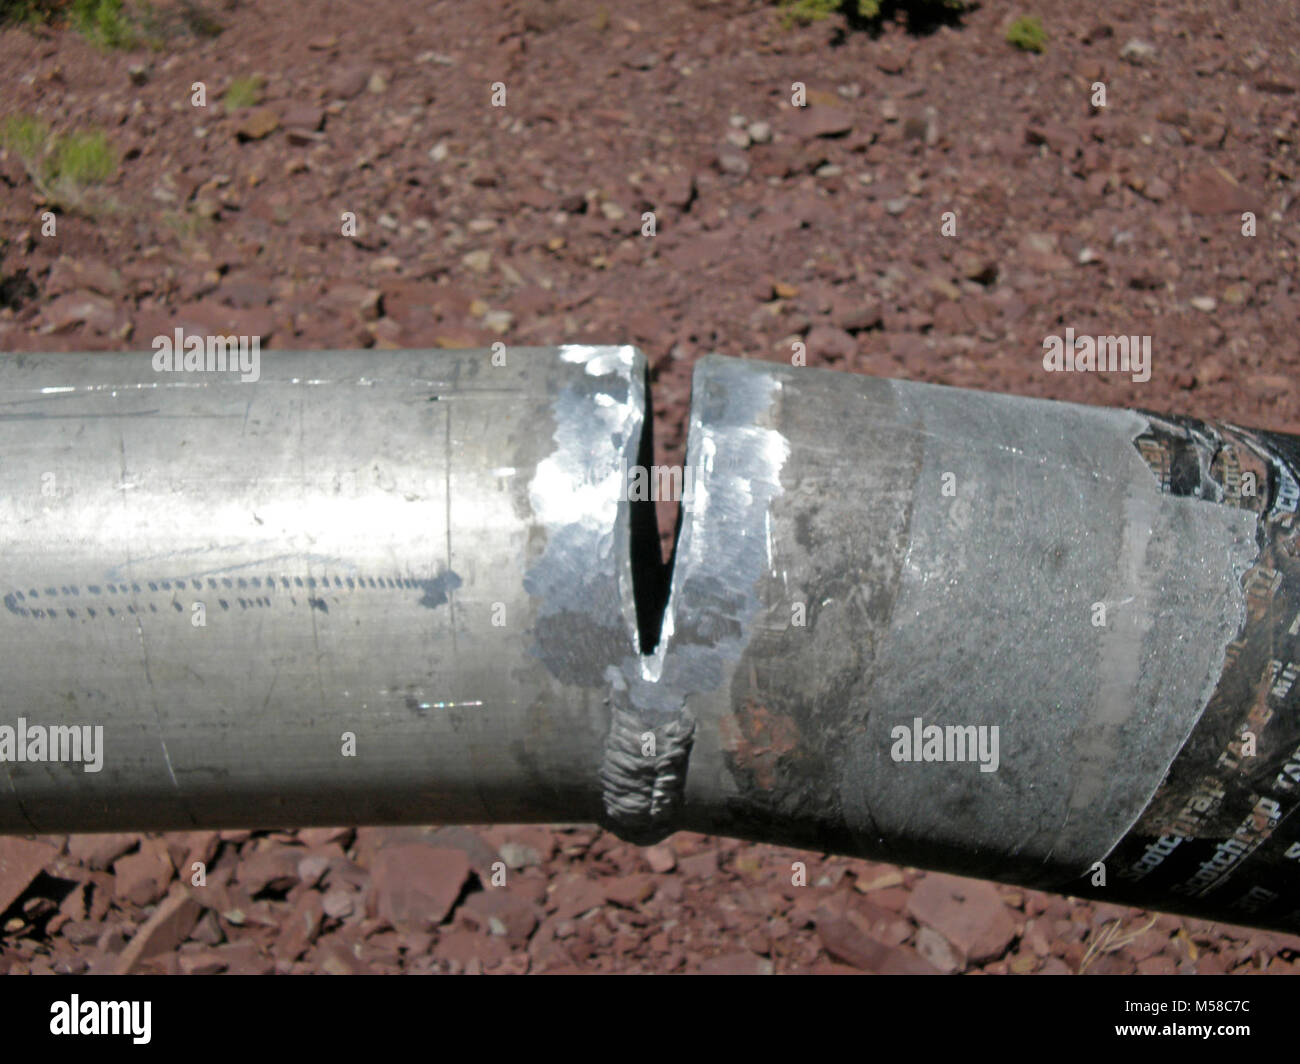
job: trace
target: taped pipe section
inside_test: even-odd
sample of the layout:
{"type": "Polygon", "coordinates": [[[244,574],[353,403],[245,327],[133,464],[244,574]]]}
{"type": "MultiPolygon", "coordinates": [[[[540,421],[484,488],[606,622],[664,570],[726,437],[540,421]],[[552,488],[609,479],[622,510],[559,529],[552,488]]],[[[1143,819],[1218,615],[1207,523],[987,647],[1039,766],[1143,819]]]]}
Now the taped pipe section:
{"type": "Polygon", "coordinates": [[[702,487],[682,527],[661,679],[683,694],[685,710],[697,723],[681,824],[692,828],[882,859],[1265,926],[1300,930],[1295,888],[1300,878],[1300,719],[1294,686],[1300,613],[1296,518],[1300,448],[1293,438],[1180,419],[711,357],[697,367],[689,445],[702,487]]]}
{"type": "Polygon", "coordinates": [[[644,359],[632,347],[571,347],[493,352],[274,353],[255,385],[224,374],[157,374],[146,356],[13,356],[0,367],[0,652],[2,663],[0,830],[14,832],[364,823],[598,820],[637,843],[683,828],[863,856],[1298,931],[1300,721],[1294,688],[1300,619],[1295,528],[1300,450],[1295,439],[1228,426],[709,356],[696,365],[680,530],[670,579],[659,563],[652,504],[629,489],[651,461],[644,359]],[[57,753],[102,725],[98,767],[57,753]]]}

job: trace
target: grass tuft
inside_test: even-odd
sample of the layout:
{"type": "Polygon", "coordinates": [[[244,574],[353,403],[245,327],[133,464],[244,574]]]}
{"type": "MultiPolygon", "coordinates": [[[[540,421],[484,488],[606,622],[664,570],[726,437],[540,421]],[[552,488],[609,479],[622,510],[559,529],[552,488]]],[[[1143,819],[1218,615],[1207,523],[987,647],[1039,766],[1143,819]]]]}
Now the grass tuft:
{"type": "Polygon", "coordinates": [[[136,34],[124,11],[124,0],[73,0],[70,11],[70,23],[84,37],[101,48],[110,49],[132,48],[136,43],[136,34]]]}
{"type": "Polygon", "coordinates": [[[1021,50],[1042,53],[1045,49],[1047,37],[1040,20],[1033,16],[1022,16],[1011,23],[1006,34],[1006,41],[1021,50]]]}
{"type": "Polygon", "coordinates": [[[264,85],[264,80],[260,75],[256,75],[234,78],[222,96],[223,107],[227,113],[256,106],[261,102],[264,85]]]}
{"type": "Polygon", "coordinates": [[[78,130],[63,134],[53,134],[47,124],[30,115],[10,115],[0,126],[0,146],[20,158],[33,183],[49,203],[69,209],[81,209],[90,213],[97,202],[95,187],[111,179],[119,164],[118,154],[102,131],[78,130]]]}

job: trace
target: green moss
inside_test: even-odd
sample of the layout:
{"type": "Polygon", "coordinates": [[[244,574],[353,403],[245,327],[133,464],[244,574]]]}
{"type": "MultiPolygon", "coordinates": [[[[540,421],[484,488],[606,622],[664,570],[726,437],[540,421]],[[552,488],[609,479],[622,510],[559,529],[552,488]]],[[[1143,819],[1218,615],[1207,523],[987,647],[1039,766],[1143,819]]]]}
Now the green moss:
{"type": "Polygon", "coordinates": [[[1007,30],[1006,41],[1021,50],[1042,53],[1045,49],[1047,36],[1039,19],[1033,16],[1022,16],[1014,21],[1007,30]]]}
{"type": "Polygon", "coordinates": [[[48,126],[35,117],[27,115],[11,115],[0,128],[0,147],[13,152],[25,161],[44,156],[50,140],[50,132],[48,126]]]}
{"type": "Polygon", "coordinates": [[[68,181],[81,187],[106,181],[113,175],[118,165],[118,156],[102,132],[74,132],[57,139],[55,143],[50,166],[51,177],[55,181],[68,181]]]}
{"type": "Polygon", "coordinates": [[[261,101],[264,84],[263,78],[259,75],[253,75],[232,80],[222,97],[224,109],[228,113],[255,106],[261,101]]]}

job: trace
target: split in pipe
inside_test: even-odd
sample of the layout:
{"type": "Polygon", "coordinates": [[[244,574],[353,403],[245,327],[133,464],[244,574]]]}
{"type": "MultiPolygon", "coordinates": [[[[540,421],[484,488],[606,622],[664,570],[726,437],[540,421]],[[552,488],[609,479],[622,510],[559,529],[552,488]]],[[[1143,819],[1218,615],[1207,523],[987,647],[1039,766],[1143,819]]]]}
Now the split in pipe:
{"type": "Polygon", "coordinates": [[[266,352],[255,383],[234,372],[159,372],[149,354],[4,356],[0,368],[0,832],[29,833],[360,824],[594,821],[643,844],[683,828],[914,865],[1236,922],[1300,932],[1300,817],[1298,474],[1298,439],[1228,425],[711,356],[696,364],[685,467],[652,469],[645,359],[631,346],[572,346],[494,351],[266,352]],[[650,489],[669,482],[684,496],[672,566],[661,564],[650,489]]]}

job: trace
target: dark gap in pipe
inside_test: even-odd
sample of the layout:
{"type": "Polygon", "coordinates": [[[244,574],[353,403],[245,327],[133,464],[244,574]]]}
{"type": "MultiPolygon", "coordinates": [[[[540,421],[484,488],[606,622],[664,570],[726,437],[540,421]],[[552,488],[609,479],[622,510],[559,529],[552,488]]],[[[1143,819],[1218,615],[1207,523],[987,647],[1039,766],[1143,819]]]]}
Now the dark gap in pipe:
{"type": "MultiPolygon", "coordinates": [[[[630,546],[633,595],[635,601],[640,651],[644,656],[653,653],[659,642],[670,587],[671,563],[665,563],[660,540],[656,502],[649,500],[630,502],[630,546]]],[[[641,435],[638,443],[637,464],[643,469],[649,469],[654,461],[653,402],[647,373],[644,386],[645,403],[641,435]]],[[[676,548],[676,540],[674,536],[673,555],[676,548]]]]}

